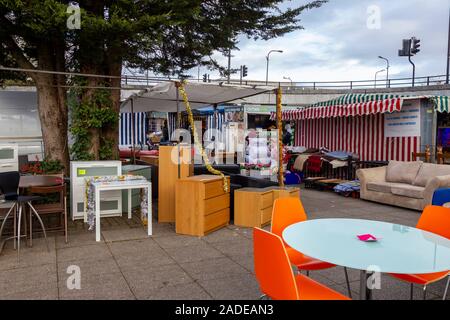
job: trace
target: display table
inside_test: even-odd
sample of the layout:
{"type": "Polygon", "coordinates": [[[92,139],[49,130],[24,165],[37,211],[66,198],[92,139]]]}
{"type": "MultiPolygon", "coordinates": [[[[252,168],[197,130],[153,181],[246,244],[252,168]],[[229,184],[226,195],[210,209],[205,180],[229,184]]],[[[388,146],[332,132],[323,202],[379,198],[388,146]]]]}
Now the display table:
{"type": "Polygon", "coordinates": [[[209,175],[202,175],[178,180],[176,184],[176,232],[179,234],[195,236],[203,236],[224,227],[228,225],[230,220],[230,193],[224,191],[222,178],[217,176],[209,175]]]}
{"type": "Polygon", "coordinates": [[[141,212],[143,220],[147,219],[148,232],[148,236],[152,236],[152,206],[151,193],[152,185],[143,177],[128,176],[124,177],[98,177],[90,179],[87,182],[88,187],[87,196],[88,197],[87,202],[87,220],[91,231],[95,226],[96,236],[96,241],[101,242],[100,203],[100,192],[124,190],[128,190],[128,218],[132,219],[132,212],[131,199],[132,191],[138,189],[142,189],[146,190],[143,194],[141,204],[141,212]]]}

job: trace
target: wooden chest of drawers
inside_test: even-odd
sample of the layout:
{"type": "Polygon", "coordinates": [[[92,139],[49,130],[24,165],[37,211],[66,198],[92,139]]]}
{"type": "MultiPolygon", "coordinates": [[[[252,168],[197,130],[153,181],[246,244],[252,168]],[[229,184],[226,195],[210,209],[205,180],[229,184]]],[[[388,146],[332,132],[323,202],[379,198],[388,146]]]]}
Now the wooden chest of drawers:
{"type": "Polygon", "coordinates": [[[271,221],[274,198],[273,190],[248,188],[235,190],[235,217],[234,224],[237,226],[253,228],[251,227],[262,227],[268,225],[271,221]]]}
{"type": "Polygon", "coordinates": [[[176,184],[176,232],[179,234],[197,236],[203,236],[228,225],[230,220],[230,194],[225,192],[223,188],[223,180],[221,177],[208,175],[202,175],[178,180],[176,184]]]}
{"type": "Polygon", "coordinates": [[[293,197],[300,198],[300,189],[295,187],[270,187],[265,189],[266,190],[272,190],[274,194],[274,201],[280,198],[289,198],[293,197]]]}

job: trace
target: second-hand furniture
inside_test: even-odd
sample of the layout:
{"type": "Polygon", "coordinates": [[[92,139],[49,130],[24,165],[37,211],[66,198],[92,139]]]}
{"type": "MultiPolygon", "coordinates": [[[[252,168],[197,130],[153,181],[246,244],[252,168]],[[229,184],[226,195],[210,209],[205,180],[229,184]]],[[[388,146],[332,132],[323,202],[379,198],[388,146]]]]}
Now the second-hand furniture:
{"type": "Polygon", "coordinates": [[[450,187],[450,166],[425,163],[421,162],[405,162],[391,161],[388,166],[369,169],[364,169],[358,170],[357,174],[361,184],[361,199],[422,211],[426,206],[431,204],[434,193],[437,189],[450,187]]]}
{"type": "MultiPolygon", "coordinates": [[[[283,198],[275,200],[274,207],[273,206],[272,225],[271,232],[282,238],[283,231],[288,227],[294,224],[303,222],[308,220],[308,218],[301,201],[299,198],[283,198]]],[[[294,265],[301,271],[306,271],[308,276],[310,271],[316,271],[330,269],[336,267],[335,265],[318,260],[304,255],[288,246],[285,247],[290,261],[294,265]]],[[[352,297],[347,268],[344,268],[344,271],[349,297],[352,297]]]]}
{"type": "Polygon", "coordinates": [[[193,175],[193,166],[190,162],[191,156],[191,147],[181,145],[179,146],[161,146],[159,152],[159,177],[158,182],[159,186],[158,197],[158,221],[161,223],[175,223],[175,186],[177,181],[190,176],[193,175]]]}
{"type": "Polygon", "coordinates": [[[18,145],[16,144],[10,144],[6,145],[0,145],[0,172],[8,172],[19,171],[19,166],[18,145]]]}
{"type": "Polygon", "coordinates": [[[361,270],[360,299],[371,299],[373,289],[382,289],[372,286],[368,287],[369,281],[374,273],[417,274],[426,274],[450,271],[450,240],[429,232],[410,227],[388,223],[365,220],[339,219],[317,219],[295,224],[287,228],[283,233],[283,238],[287,245],[300,252],[310,257],[352,269],[361,270]],[[356,236],[364,234],[370,234],[380,239],[379,242],[362,242],[356,236]]]}
{"type": "Polygon", "coordinates": [[[256,228],[253,233],[254,237],[254,267],[257,280],[264,295],[274,300],[349,300],[349,298],[301,274],[294,275],[291,264],[288,258],[282,239],[278,236],[272,233],[256,228]]]}
{"type": "MultiPolygon", "coordinates": [[[[131,175],[145,177],[148,181],[154,183],[151,179],[152,175],[152,169],[150,166],[134,165],[127,165],[122,167],[122,175],[131,175]]],[[[129,208],[129,198],[131,195],[131,205],[132,209],[140,206],[140,190],[133,190],[131,194],[126,191],[122,191],[122,212],[128,212],[129,208]]]]}
{"type": "Polygon", "coordinates": [[[450,207],[450,188],[444,188],[436,190],[433,196],[432,205],[437,206],[441,206],[450,207]]]}
{"type": "MultiPolygon", "coordinates": [[[[75,220],[84,219],[86,211],[86,179],[89,178],[99,176],[120,176],[122,173],[122,163],[119,161],[94,161],[90,162],[71,162],[71,199],[72,219],[75,220]]],[[[122,216],[122,194],[121,190],[114,190],[112,191],[102,193],[102,196],[100,202],[101,215],[104,217],[122,216]]]]}
{"type": "Polygon", "coordinates": [[[242,227],[257,227],[261,228],[271,223],[272,211],[274,200],[274,195],[273,190],[252,188],[244,188],[235,191],[234,200],[235,200],[234,211],[234,225],[242,227]]]}
{"type": "MultiPolygon", "coordinates": [[[[428,206],[424,211],[417,225],[417,229],[426,231],[443,237],[450,240],[450,209],[436,206],[428,206]]],[[[445,301],[446,299],[450,283],[450,270],[431,274],[392,274],[393,277],[411,283],[411,300],[413,300],[414,292],[414,283],[423,286],[423,299],[426,300],[427,291],[427,287],[432,284],[444,279],[448,277],[447,285],[444,292],[443,300],[445,301]]]]}
{"type": "Polygon", "coordinates": [[[224,191],[223,180],[220,176],[206,175],[202,175],[178,180],[176,184],[176,232],[179,234],[195,236],[204,236],[228,225],[230,221],[230,193],[224,191]]]}
{"type": "Polygon", "coordinates": [[[293,187],[283,187],[271,186],[273,187],[259,188],[247,188],[237,189],[234,194],[234,223],[236,226],[247,227],[258,227],[260,228],[270,224],[272,217],[272,213],[274,201],[281,198],[300,198],[300,189],[293,187]]]}
{"type": "MultiPolygon", "coordinates": [[[[12,213],[14,216],[14,237],[13,235],[14,246],[17,250],[17,258],[19,262],[20,255],[21,239],[26,233],[21,236],[22,226],[22,220],[24,211],[28,207],[38,220],[42,228],[48,249],[49,250],[46,231],[45,227],[40,216],[32,204],[33,201],[41,200],[41,198],[37,196],[22,196],[18,194],[20,178],[19,172],[8,172],[4,173],[0,173],[0,188],[5,197],[5,201],[12,201],[12,206],[5,217],[0,229],[0,238],[2,236],[5,224],[12,213]]],[[[23,220],[26,224],[26,217],[24,213],[24,218],[23,220]]],[[[25,230],[27,228],[25,224],[25,230]]]]}
{"type": "MultiPolygon", "coordinates": [[[[65,238],[65,242],[68,243],[68,226],[67,203],[66,186],[64,180],[63,174],[50,177],[48,178],[55,178],[55,182],[59,181],[59,184],[47,186],[44,184],[41,186],[33,186],[28,189],[29,194],[43,197],[48,196],[57,195],[57,201],[51,203],[35,204],[34,207],[40,216],[58,215],[59,219],[59,227],[47,228],[47,232],[57,231],[58,232],[64,232],[65,238]]],[[[30,224],[30,242],[32,245],[33,233],[33,221],[32,212],[30,212],[29,222],[30,224]]]]}
{"type": "MultiPolygon", "coordinates": [[[[96,241],[99,242],[101,241],[101,226],[100,222],[101,214],[101,194],[113,191],[119,191],[128,190],[129,194],[134,190],[143,189],[147,189],[147,216],[148,236],[152,236],[152,210],[151,183],[147,181],[142,179],[143,180],[131,181],[123,181],[97,182],[93,182],[92,184],[94,188],[95,198],[94,202],[95,204],[95,221],[96,241]]],[[[128,206],[128,218],[132,220],[132,215],[131,200],[128,206]]],[[[91,218],[87,217],[87,221],[91,223],[91,218]]]]}

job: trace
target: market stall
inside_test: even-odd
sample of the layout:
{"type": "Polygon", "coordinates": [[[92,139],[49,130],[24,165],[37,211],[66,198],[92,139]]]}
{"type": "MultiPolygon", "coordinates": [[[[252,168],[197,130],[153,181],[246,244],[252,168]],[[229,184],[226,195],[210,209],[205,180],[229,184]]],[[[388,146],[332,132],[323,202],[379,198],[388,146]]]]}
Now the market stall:
{"type": "Polygon", "coordinates": [[[348,94],[337,99],[316,104],[305,108],[283,112],[283,121],[296,121],[295,144],[307,149],[314,148],[325,148],[331,151],[344,151],[358,155],[361,161],[387,161],[391,160],[406,161],[413,161],[413,153],[418,153],[425,149],[427,145],[436,147],[438,143],[436,135],[437,125],[436,118],[439,113],[448,112],[448,97],[426,96],[361,95],[348,94]]]}

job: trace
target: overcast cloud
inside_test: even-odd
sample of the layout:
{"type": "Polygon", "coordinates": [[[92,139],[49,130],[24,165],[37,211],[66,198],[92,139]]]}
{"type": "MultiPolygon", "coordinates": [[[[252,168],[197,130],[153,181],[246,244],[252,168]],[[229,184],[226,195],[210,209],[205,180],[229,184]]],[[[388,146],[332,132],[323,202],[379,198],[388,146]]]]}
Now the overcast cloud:
{"type": "MultiPolygon", "coordinates": [[[[306,29],[266,42],[241,39],[239,46],[240,51],[233,51],[232,67],[238,67],[245,64],[249,69],[249,79],[264,80],[266,71],[266,56],[268,51],[274,49],[284,50],[283,54],[271,54],[270,81],[282,81],[284,76],[291,77],[294,82],[315,81],[353,80],[372,80],[376,71],[385,68],[386,63],[378,58],[379,54],[391,60],[391,78],[411,77],[411,66],[406,57],[398,57],[398,51],[402,45],[402,39],[416,36],[422,40],[422,50],[415,59],[418,76],[445,74],[450,0],[377,0],[331,0],[321,8],[306,12],[302,17],[302,24],[306,29]],[[380,10],[381,17],[379,29],[368,28],[368,20],[373,21],[367,9],[372,6],[377,6],[380,10]]],[[[303,0],[286,1],[286,7],[307,2],[303,0]]],[[[218,56],[222,65],[227,65],[226,58],[218,56]]],[[[201,70],[201,74],[206,73],[207,69],[201,70]]]]}

